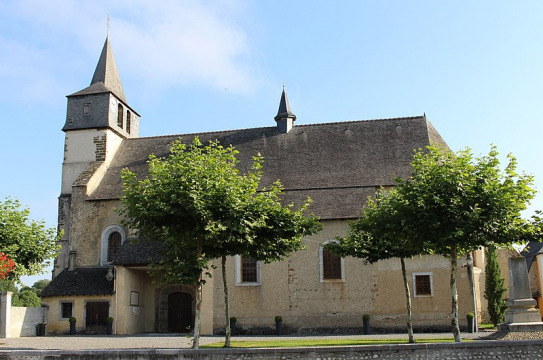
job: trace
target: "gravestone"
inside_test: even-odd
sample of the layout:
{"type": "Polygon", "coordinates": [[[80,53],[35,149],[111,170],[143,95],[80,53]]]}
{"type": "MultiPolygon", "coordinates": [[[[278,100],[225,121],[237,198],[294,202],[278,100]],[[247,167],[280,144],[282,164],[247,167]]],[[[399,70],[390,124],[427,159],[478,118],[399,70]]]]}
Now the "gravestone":
{"type": "Polygon", "coordinates": [[[524,257],[509,258],[509,299],[507,303],[508,309],[505,316],[505,323],[500,325],[500,330],[515,331],[543,331],[543,323],[541,319],[540,313],[535,307],[537,303],[532,297],[530,286],[526,261],[524,257]]]}

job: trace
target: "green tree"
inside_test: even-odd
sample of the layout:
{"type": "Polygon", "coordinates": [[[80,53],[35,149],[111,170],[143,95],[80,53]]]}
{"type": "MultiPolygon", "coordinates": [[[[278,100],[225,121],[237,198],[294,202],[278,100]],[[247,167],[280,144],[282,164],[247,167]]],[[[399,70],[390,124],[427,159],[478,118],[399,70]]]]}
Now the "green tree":
{"type": "Polygon", "coordinates": [[[500,166],[497,149],[493,145],[488,155],[474,159],[469,149],[454,153],[449,150],[436,146],[429,146],[426,150],[417,152],[412,163],[412,175],[406,179],[397,179],[397,191],[410,215],[410,226],[421,241],[430,241],[434,252],[450,258],[451,274],[450,278],[452,306],[451,324],[456,341],[461,341],[458,318],[458,299],[456,283],[457,265],[458,257],[469,252],[492,245],[503,247],[531,236],[533,229],[529,222],[521,217],[521,213],[527,206],[534,195],[533,180],[531,176],[516,173],[517,163],[512,155],[508,156],[508,163],[503,170],[500,166]]]}
{"type": "Polygon", "coordinates": [[[14,281],[6,279],[4,280],[0,280],[0,291],[7,291],[12,292],[12,306],[23,307],[41,307],[41,301],[39,295],[41,291],[51,280],[40,280],[34,283],[32,287],[24,286],[20,289],[16,286],[14,281]]]}
{"type": "Polygon", "coordinates": [[[9,273],[6,278],[10,280],[17,280],[23,275],[35,275],[41,273],[45,267],[49,266],[50,260],[55,257],[59,247],[58,246],[59,235],[56,229],[52,228],[47,229],[43,221],[34,221],[29,218],[31,212],[26,208],[22,208],[18,200],[7,198],[4,202],[0,201],[0,252],[5,254],[14,261],[15,267],[13,271],[9,273]]]}
{"type": "Polygon", "coordinates": [[[34,283],[31,288],[35,291],[38,296],[41,296],[41,293],[42,291],[51,281],[47,279],[42,279],[35,282],[34,283]]]}
{"type": "Polygon", "coordinates": [[[29,307],[41,307],[41,300],[33,289],[28,287],[25,287],[18,292],[18,294],[12,296],[12,306],[29,307]]]}
{"type": "MultiPolygon", "coordinates": [[[[267,262],[277,260],[303,247],[301,238],[320,229],[318,219],[304,214],[307,204],[298,210],[280,204],[281,185],[278,181],[268,189],[259,189],[262,157],[254,156],[252,169],[246,174],[240,174],[238,168],[237,151],[231,146],[225,148],[216,141],[203,146],[197,138],[188,147],[179,140],[172,144],[169,156],[164,158],[150,157],[148,178],[141,180],[133,173],[128,170],[123,171],[122,176],[124,186],[123,207],[121,214],[125,215],[127,226],[137,230],[140,236],[147,239],[161,239],[166,246],[161,259],[152,264],[160,269],[161,280],[167,283],[180,284],[193,284],[196,289],[196,305],[193,348],[198,348],[199,339],[202,290],[210,259],[222,258],[223,274],[225,281],[224,262],[227,255],[248,255],[267,262]]],[[[228,321],[228,293],[225,285],[225,307],[228,321]]],[[[227,346],[229,327],[227,322],[227,346]]]]}
{"type": "MultiPolygon", "coordinates": [[[[310,199],[299,209],[294,209],[292,205],[285,206],[281,204],[280,196],[283,188],[279,182],[274,183],[270,188],[258,192],[258,188],[262,175],[261,171],[254,171],[251,175],[252,187],[237,187],[241,190],[236,196],[237,200],[232,203],[231,207],[240,207],[238,212],[232,212],[221,221],[228,230],[218,236],[216,255],[221,258],[221,264],[225,302],[225,347],[230,347],[230,339],[231,335],[227,278],[226,267],[226,257],[234,255],[248,256],[256,260],[268,263],[280,260],[293,252],[306,248],[302,241],[303,237],[320,231],[322,227],[318,220],[315,216],[306,214],[310,199]]],[[[260,158],[255,158],[255,169],[260,169],[260,158]]],[[[232,183],[246,178],[236,175],[232,183]]]]}
{"type": "Polygon", "coordinates": [[[412,323],[411,296],[405,264],[405,259],[428,252],[427,248],[428,244],[419,241],[420,239],[415,236],[410,226],[411,215],[395,188],[388,190],[380,190],[374,199],[370,198],[358,219],[351,223],[347,234],[343,237],[336,237],[337,242],[330,242],[325,246],[328,250],[341,256],[350,256],[363,259],[365,263],[374,263],[381,260],[399,258],[401,266],[406,299],[407,319],[407,329],[410,344],[414,342],[412,323]]]}
{"type": "Polygon", "coordinates": [[[507,309],[507,306],[503,296],[507,289],[504,283],[504,279],[501,275],[501,270],[498,262],[496,248],[492,244],[486,248],[485,255],[486,260],[485,271],[485,289],[484,296],[488,303],[488,310],[491,322],[496,326],[504,321],[505,313],[507,309]]]}
{"type": "Polygon", "coordinates": [[[5,292],[11,292],[15,294],[17,294],[19,290],[16,286],[14,282],[11,280],[4,279],[0,279],[0,291],[5,292]]]}

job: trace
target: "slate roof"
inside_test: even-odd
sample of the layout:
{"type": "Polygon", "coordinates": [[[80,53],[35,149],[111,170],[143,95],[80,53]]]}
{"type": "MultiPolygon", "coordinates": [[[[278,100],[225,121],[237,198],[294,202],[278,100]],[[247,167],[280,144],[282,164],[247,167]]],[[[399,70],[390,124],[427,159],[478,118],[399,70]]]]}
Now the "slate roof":
{"type": "Polygon", "coordinates": [[[71,270],[65,269],[48,284],[43,290],[41,295],[42,297],[65,296],[103,295],[110,295],[114,293],[113,282],[106,280],[107,268],[102,267],[100,268],[78,268],[71,270]]]}
{"type": "Polygon", "coordinates": [[[290,106],[286,92],[284,85],[281,97],[277,115],[275,116],[275,120],[277,121],[282,118],[289,117],[294,120],[297,118],[291,110],[290,106]]]}
{"type": "Polygon", "coordinates": [[[139,240],[130,240],[124,242],[113,264],[116,265],[130,266],[147,265],[153,262],[156,262],[160,260],[162,251],[166,249],[162,242],[158,241],[148,241],[137,239],[139,240]]]}
{"type": "Polygon", "coordinates": [[[294,126],[289,133],[280,134],[276,127],[267,127],[206,133],[134,138],[123,141],[99,185],[89,196],[89,200],[118,199],[122,194],[121,169],[128,168],[143,178],[147,173],[147,159],[151,153],[159,157],[167,156],[171,142],[179,138],[188,143],[197,135],[203,143],[215,139],[224,145],[233,145],[239,150],[240,170],[244,172],[250,169],[252,157],[260,153],[264,158],[262,186],[268,186],[279,178],[285,189],[285,202],[300,204],[309,196],[314,200],[309,209],[323,219],[341,219],[357,217],[368,196],[374,193],[376,187],[392,185],[394,176],[407,177],[410,173],[410,165],[414,150],[425,146],[432,142],[447,146],[443,140],[425,116],[344,122],[294,126]]]}
{"type": "MultiPolygon", "coordinates": [[[[109,38],[106,38],[102,51],[90,84],[89,86],[75,93],[68,95],[68,97],[82,96],[87,95],[107,93],[113,93],[116,97],[122,101],[124,105],[130,108],[135,114],[140,115],[127,104],[122,85],[114,57],[109,38]]],[[[71,126],[65,126],[63,130],[74,129],[77,127],[71,126]]]]}
{"type": "Polygon", "coordinates": [[[111,92],[126,104],[126,100],[115,61],[109,38],[106,38],[101,54],[91,81],[90,86],[80,91],[68,96],[74,96],[91,94],[107,92],[111,92]]]}

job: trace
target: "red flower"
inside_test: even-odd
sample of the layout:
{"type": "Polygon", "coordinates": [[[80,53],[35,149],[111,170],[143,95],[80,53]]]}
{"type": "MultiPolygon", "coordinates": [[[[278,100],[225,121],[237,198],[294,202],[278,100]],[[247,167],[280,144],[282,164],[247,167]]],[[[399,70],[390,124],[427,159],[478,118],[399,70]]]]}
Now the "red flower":
{"type": "Polygon", "coordinates": [[[2,253],[0,253],[0,277],[1,279],[5,279],[8,274],[14,270],[15,264],[13,260],[9,258],[6,254],[2,253]]]}

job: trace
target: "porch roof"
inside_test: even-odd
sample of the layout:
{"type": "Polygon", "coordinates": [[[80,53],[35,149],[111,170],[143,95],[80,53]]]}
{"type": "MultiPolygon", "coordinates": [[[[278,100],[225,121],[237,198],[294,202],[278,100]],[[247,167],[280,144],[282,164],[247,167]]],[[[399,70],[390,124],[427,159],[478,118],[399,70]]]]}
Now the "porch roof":
{"type": "Polygon", "coordinates": [[[108,270],[105,266],[98,268],[76,268],[72,270],[65,269],[48,284],[43,290],[41,296],[43,297],[66,296],[103,295],[112,295],[114,292],[113,281],[109,281],[105,278],[108,270]]]}

